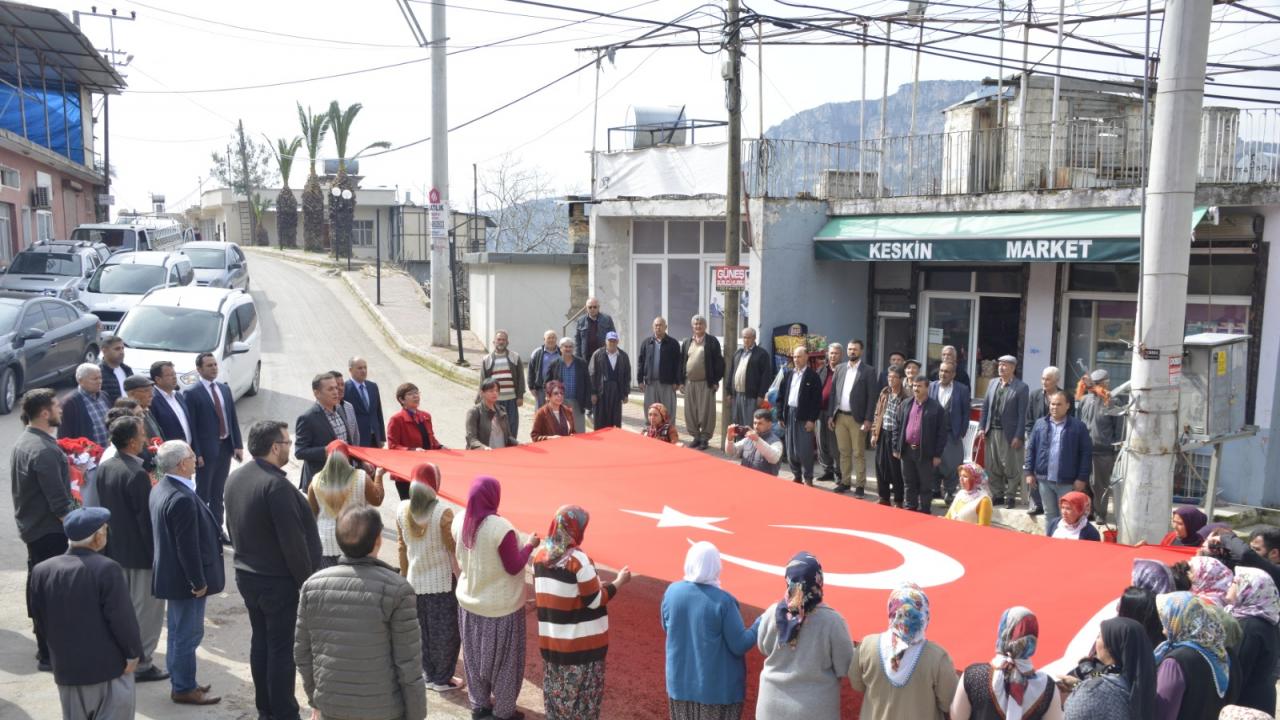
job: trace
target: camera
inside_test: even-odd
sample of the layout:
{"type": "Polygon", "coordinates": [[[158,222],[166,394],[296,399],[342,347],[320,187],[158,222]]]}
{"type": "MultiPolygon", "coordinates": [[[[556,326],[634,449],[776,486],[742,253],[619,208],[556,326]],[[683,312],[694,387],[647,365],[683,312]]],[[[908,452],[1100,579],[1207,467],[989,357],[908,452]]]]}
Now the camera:
{"type": "Polygon", "coordinates": [[[745,437],[748,430],[747,426],[735,425],[730,425],[729,429],[733,434],[735,440],[741,440],[745,437]]]}

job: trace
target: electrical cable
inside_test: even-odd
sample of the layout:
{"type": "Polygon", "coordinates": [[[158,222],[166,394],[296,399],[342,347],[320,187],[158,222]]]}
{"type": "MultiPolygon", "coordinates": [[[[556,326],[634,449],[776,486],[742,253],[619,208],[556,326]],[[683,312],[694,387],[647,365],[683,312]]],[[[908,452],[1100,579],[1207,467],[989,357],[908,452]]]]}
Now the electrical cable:
{"type": "Polygon", "coordinates": [[[136,0],[130,0],[131,4],[150,10],[202,22],[248,32],[302,40],[369,48],[396,48],[405,49],[416,48],[416,45],[400,45],[322,38],[266,30],[199,17],[152,5],[136,0]]]}

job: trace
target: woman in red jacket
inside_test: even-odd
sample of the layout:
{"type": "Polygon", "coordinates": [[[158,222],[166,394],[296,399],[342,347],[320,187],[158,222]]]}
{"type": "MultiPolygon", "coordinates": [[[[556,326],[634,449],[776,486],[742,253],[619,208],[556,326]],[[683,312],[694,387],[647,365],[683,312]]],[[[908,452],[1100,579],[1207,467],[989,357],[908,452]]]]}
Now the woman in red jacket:
{"type": "MultiPolygon", "coordinates": [[[[395,450],[434,450],[443,448],[434,435],[431,416],[426,412],[419,409],[421,395],[417,386],[411,383],[403,383],[397,389],[395,395],[402,409],[390,417],[387,428],[387,448],[395,450]]],[[[409,479],[392,474],[396,489],[401,500],[408,499],[409,491],[409,479]]]]}

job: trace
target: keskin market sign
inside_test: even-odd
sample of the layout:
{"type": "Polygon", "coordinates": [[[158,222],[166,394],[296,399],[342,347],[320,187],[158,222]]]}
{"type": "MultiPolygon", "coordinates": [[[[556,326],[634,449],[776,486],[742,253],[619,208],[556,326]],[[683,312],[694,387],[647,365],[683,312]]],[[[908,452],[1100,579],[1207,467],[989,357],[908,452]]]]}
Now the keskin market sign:
{"type": "Polygon", "coordinates": [[[1097,239],[948,239],[918,240],[833,240],[819,239],[815,241],[815,257],[821,260],[878,261],[949,261],[994,263],[1009,262],[1101,262],[1136,263],[1139,259],[1139,244],[1137,238],[1097,239]]]}

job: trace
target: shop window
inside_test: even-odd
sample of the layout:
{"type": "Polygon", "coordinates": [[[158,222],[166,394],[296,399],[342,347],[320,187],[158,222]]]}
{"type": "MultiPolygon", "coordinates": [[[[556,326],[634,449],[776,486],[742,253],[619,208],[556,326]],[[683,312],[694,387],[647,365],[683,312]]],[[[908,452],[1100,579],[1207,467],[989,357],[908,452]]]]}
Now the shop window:
{"type": "Polygon", "coordinates": [[[661,221],[634,221],[633,226],[633,252],[637,254],[656,254],[660,255],[665,253],[665,223],[661,221]]]}
{"type": "Polygon", "coordinates": [[[1020,294],[1022,290],[1022,268],[1009,269],[992,271],[982,271],[975,273],[975,289],[979,292],[1020,294]]]}
{"type": "Polygon", "coordinates": [[[703,252],[710,254],[723,253],[725,250],[725,244],[726,224],[721,221],[709,221],[703,223],[703,252]]]}
{"type": "Polygon", "coordinates": [[[701,222],[693,221],[672,221],[667,223],[668,241],[668,250],[670,254],[699,254],[701,242],[700,237],[701,222]]]}
{"type": "Polygon", "coordinates": [[[972,272],[965,270],[944,270],[933,269],[925,271],[925,289],[932,290],[968,292],[972,290],[972,272]]]}
{"type": "Polygon", "coordinates": [[[1196,254],[1191,257],[1187,294],[1192,295],[1225,295],[1248,296],[1252,295],[1254,282],[1254,271],[1257,260],[1252,254],[1196,254]]]}
{"type": "Polygon", "coordinates": [[[1137,293],[1141,268],[1136,264],[1098,264],[1079,263],[1070,265],[1068,291],[1097,292],[1112,292],[1137,293]]]}
{"type": "MultiPolygon", "coordinates": [[[[701,260],[696,258],[678,259],[668,259],[667,268],[667,306],[669,332],[682,337],[690,326],[691,317],[700,312],[700,292],[701,260]]],[[[646,318],[651,322],[653,318],[646,318]]]]}

